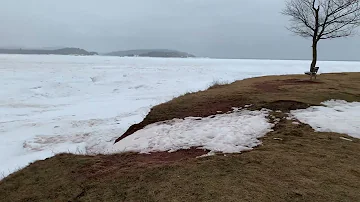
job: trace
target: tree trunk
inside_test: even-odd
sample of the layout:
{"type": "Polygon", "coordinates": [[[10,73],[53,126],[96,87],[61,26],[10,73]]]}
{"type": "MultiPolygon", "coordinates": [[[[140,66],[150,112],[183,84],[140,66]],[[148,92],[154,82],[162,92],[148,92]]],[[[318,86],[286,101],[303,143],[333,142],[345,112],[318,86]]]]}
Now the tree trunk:
{"type": "Polygon", "coordinates": [[[319,28],[319,15],[320,5],[316,8],[315,6],[316,0],[313,0],[313,9],[315,12],[315,24],[313,36],[312,45],[312,62],[310,67],[310,71],[311,73],[311,69],[315,67],[317,62],[317,44],[319,40],[318,36],[319,28]]]}
{"type": "Polygon", "coordinates": [[[310,70],[316,66],[317,60],[317,42],[318,41],[314,40],[312,46],[312,62],[310,68],[310,70]]]}

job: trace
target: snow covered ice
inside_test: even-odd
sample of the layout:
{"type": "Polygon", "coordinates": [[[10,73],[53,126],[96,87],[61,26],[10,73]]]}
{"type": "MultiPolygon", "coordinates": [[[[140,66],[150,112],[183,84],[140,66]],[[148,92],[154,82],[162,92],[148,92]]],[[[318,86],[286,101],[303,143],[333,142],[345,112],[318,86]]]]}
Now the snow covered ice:
{"type": "Polygon", "coordinates": [[[236,153],[250,149],[261,143],[258,139],[271,131],[272,124],[269,123],[266,117],[268,114],[266,110],[258,111],[241,110],[228,114],[222,114],[211,117],[203,118],[199,120],[195,117],[189,117],[184,120],[180,119],[176,119],[162,123],[157,123],[149,125],[143,129],[138,131],[122,140],[114,145],[114,151],[121,152],[128,151],[146,153],[160,151],[174,151],[182,149],[188,149],[193,147],[205,149],[214,152],[236,153]]]}
{"type": "Polygon", "coordinates": [[[349,102],[338,100],[332,100],[321,103],[326,106],[314,106],[307,109],[295,110],[290,113],[295,117],[295,118],[304,123],[308,124],[318,132],[332,132],[346,134],[356,138],[360,138],[360,102],[349,102]]]}
{"type": "MultiPolygon", "coordinates": [[[[44,159],[60,152],[86,153],[106,153],[113,150],[113,141],[123,133],[129,126],[142,120],[152,106],[169,100],[187,92],[202,90],[206,88],[215,81],[227,82],[256,76],[303,73],[309,65],[308,61],[245,60],[203,59],[198,58],[190,59],[131,58],[92,56],[55,56],[17,55],[0,55],[0,83],[1,87],[0,94],[0,175],[7,175],[35,160],[44,159]]],[[[360,71],[360,63],[352,62],[320,62],[321,71],[326,72],[360,71]]]]}

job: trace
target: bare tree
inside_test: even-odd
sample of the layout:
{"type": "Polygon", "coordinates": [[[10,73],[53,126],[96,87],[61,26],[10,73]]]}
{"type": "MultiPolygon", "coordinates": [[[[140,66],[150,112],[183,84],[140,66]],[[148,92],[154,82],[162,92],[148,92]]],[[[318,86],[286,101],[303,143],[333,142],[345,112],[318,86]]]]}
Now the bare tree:
{"type": "Polygon", "coordinates": [[[310,69],[316,66],[317,58],[317,46],[320,39],[331,39],[352,36],[356,27],[360,26],[360,5],[359,0],[288,0],[286,3],[286,8],[282,11],[283,14],[291,17],[291,26],[287,29],[300,36],[312,39],[312,61],[310,69]]]}

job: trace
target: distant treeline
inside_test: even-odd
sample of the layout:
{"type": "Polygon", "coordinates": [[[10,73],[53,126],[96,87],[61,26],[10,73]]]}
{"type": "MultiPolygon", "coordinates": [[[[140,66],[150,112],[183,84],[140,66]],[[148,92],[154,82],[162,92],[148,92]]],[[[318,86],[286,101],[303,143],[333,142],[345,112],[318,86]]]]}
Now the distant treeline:
{"type": "Polygon", "coordinates": [[[46,55],[50,54],[57,55],[98,55],[98,53],[96,52],[89,52],[83,49],[77,48],[63,48],[61,49],[51,50],[33,49],[0,49],[0,54],[31,54],[46,55]]]}
{"type": "MultiPolygon", "coordinates": [[[[137,50],[133,50],[119,51],[103,54],[109,56],[132,57],[156,57],[177,58],[184,58],[195,57],[194,55],[184,52],[174,50],[162,49],[141,49],[137,50]]],[[[49,49],[22,49],[20,48],[16,49],[0,48],[0,54],[26,54],[49,55],[98,55],[98,52],[89,52],[83,49],[77,48],[71,48],[49,49]]]]}
{"type": "Polygon", "coordinates": [[[111,56],[130,57],[137,57],[135,56],[144,57],[168,57],[179,58],[183,58],[196,57],[193,55],[185,52],[175,51],[177,50],[159,49],[140,49],[138,50],[134,50],[118,51],[105,54],[106,55],[111,56]]]}

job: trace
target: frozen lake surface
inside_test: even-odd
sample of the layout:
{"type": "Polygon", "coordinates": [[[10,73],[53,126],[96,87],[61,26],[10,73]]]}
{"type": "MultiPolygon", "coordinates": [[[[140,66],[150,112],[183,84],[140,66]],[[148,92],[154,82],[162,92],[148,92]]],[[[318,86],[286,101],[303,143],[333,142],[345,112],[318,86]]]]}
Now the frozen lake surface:
{"type": "MultiPolygon", "coordinates": [[[[44,159],[60,152],[83,153],[105,153],[112,149],[114,140],[122,134],[129,126],[142,120],[152,106],[169,100],[176,96],[191,91],[203,90],[215,81],[231,81],[257,76],[287,74],[301,74],[308,69],[309,61],[244,60],[202,59],[121,58],[117,57],[87,56],[56,56],[18,55],[0,55],[0,139],[0,175],[5,176],[35,160],[44,159]]],[[[319,62],[320,72],[360,72],[360,62],[319,62]]]]}

